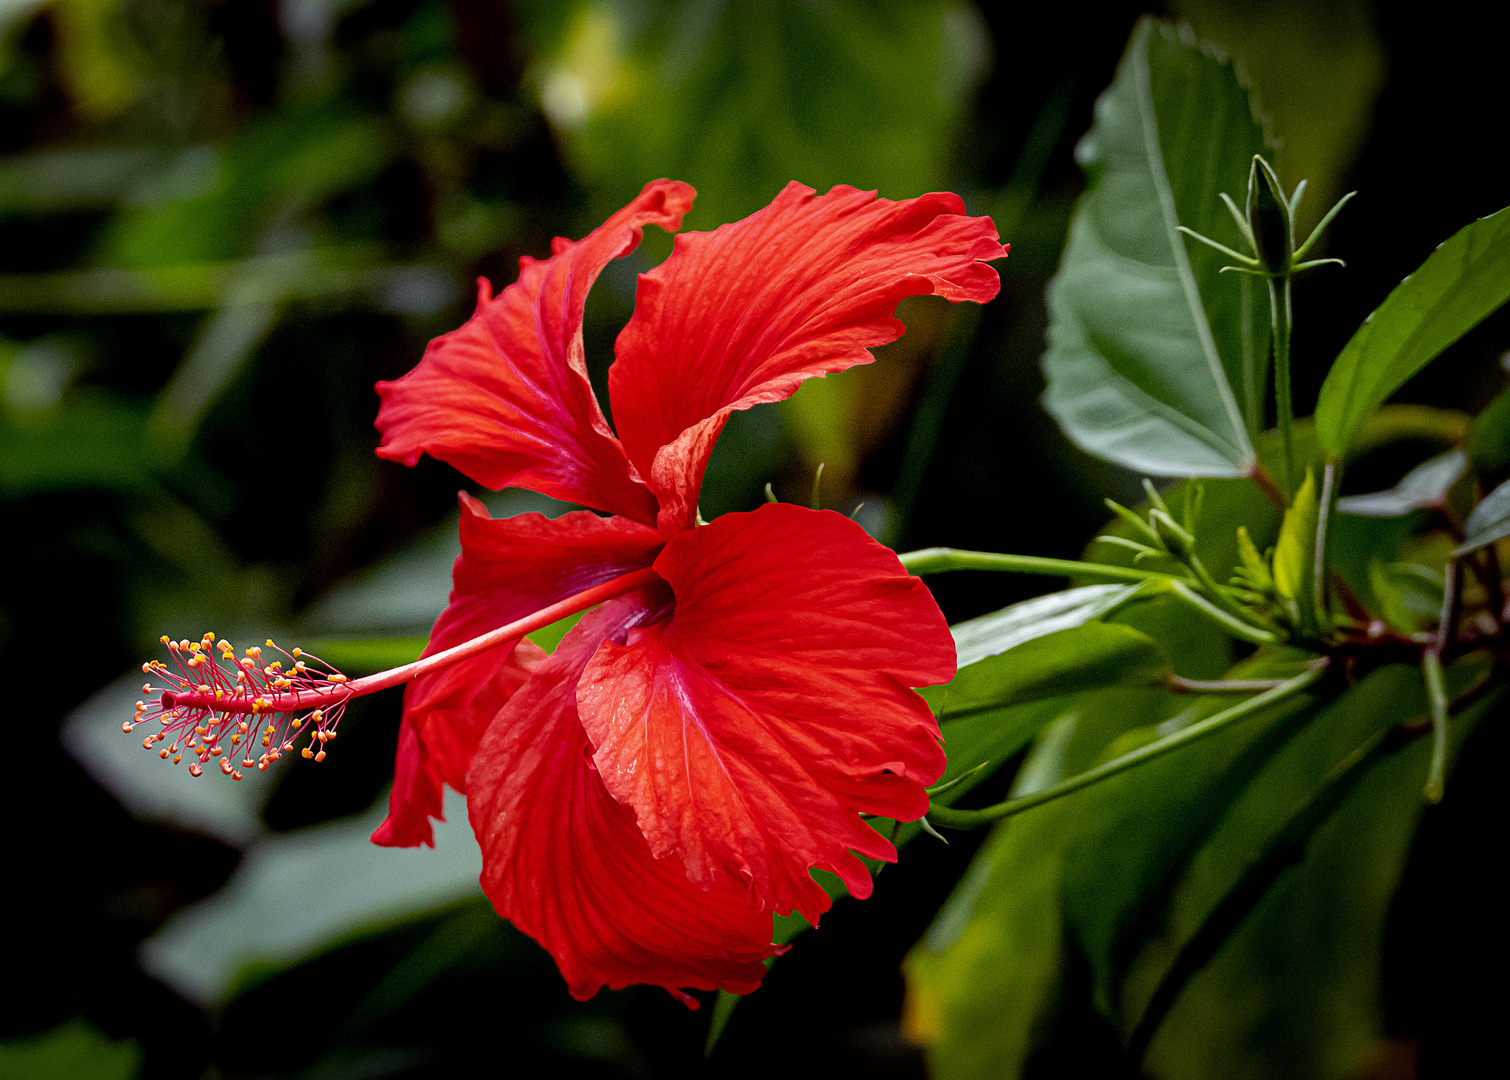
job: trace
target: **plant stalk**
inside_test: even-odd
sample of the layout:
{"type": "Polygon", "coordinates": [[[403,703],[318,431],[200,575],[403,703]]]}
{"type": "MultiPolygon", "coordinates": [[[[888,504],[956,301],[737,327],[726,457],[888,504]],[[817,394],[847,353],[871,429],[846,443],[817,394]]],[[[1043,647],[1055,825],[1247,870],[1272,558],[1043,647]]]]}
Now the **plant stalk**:
{"type": "Polygon", "coordinates": [[[1279,279],[1268,279],[1273,345],[1277,426],[1280,432],[1282,448],[1282,473],[1280,480],[1287,505],[1295,492],[1295,460],[1293,430],[1293,402],[1290,365],[1290,352],[1292,317],[1292,290],[1290,277],[1286,275],[1279,279]]]}

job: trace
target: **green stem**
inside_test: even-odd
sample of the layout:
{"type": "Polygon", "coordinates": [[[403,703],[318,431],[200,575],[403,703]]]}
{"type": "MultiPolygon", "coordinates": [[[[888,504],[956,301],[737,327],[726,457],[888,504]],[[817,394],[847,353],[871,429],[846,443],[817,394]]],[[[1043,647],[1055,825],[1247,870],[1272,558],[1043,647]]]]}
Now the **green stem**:
{"type": "Polygon", "coordinates": [[[1098,578],[1102,580],[1134,583],[1168,579],[1170,575],[1138,569],[1077,561],[1007,554],[969,551],[940,547],[934,547],[901,554],[899,558],[903,566],[915,575],[971,570],[1016,572],[1052,576],[1098,578]]]}
{"type": "MultiPolygon", "coordinates": [[[[899,561],[914,575],[970,570],[1024,573],[1065,577],[1081,577],[1115,582],[1144,583],[1163,590],[1216,621],[1237,638],[1257,644],[1272,643],[1280,639],[1273,632],[1253,625],[1197,592],[1185,579],[1164,573],[1086,562],[1007,554],[968,551],[946,548],[928,548],[899,555],[899,561]]],[[[1226,601],[1225,592],[1210,579],[1203,584],[1226,601]]]]}
{"type": "Polygon", "coordinates": [[[1182,601],[1221,624],[1228,632],[1241,639],[1256,644],[1271,644],[1280,640],[1278,634],[1252,625],[1243,618],[1230,614],[1194,590],[1185,582],[1171,577],[1166,584],[1167,589],[1182,601]]]}
{"type": "Polygon", "coordinates": [[[1324,467],[1322,488],[1318,503],[1318,522],[1313,551],[1312,574],[1312,600],[1318,633],[1323,633],[1331,628],[1332,624],[1328,602],[1328,574],[1327,551],[1328,536],[1338,494],[1339,464],[1336,460],[1329,460],[1324,467]]]}
{"type": "MultiPolygon", "coordinates": [[[[1186,565],[1191,569],[1207,596],[1224,611],[1236,618],[1246,626],[1246,615],[1225,589],[1218,584],[1198,556],[1192,553],[1186,565]]],[[[1272,640],[1271,634],[1268,640],[1272,640]]]]}
{"type": "Polygon", "coordinates": [[[1432,751],[1427,781],[1423,791],[1424,798],[1431,804],[1439,803],[1444,796],[1446,762],[1448,745],[1448,705],[1440,656],[1435,650],[1429,649],[1422,654],[1422,666],[1432,721],[1432,751]]]}
{"type": "Polygon", "coordinates": [[[1282,279],[1282,287],[1271,277],[1268,282],[1271,311],[1271,327],[1273,339],[1277,422],[1282,444],[1282,475],[1280,479],[1288,503],[1295,489],[1293,422],[1293,403],[1290,366],[1290,347],[1292,315],[1291,281],[1287,275],[1282,279]]]}
{"type": "Polygon", "coordinates": [[[1243,702],[1132,752],[1121,756],[1051,787],[978,810],[960,810],[935,804],[930,806],[928,815],[933,824],[956,829],[968,829],[1006,818],[1058,799],[1209,736],[1277,702],[1305,690],[1323,677],[1330,663],[1324,658],[1309,667],[1305,672],[1243,702]]]}

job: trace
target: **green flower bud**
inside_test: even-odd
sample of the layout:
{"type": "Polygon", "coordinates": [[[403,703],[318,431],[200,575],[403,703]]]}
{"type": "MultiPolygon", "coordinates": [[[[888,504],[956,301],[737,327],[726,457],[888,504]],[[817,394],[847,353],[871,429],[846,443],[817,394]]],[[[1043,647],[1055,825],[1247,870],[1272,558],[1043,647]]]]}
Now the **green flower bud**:
{"type": "Polygon", "coordinates": [[[1264,270],[1273,276],[1288,273],[1293,261],[1294,248],[1290,210],[1277,176],[1270,165],[1261,157],[1255,154],[1250,170],[1246,212],[1257,256],[1264,270]]]}
{"type": "Polygon", "coordinates": [[[1195,540],[1193,536],[1177,523],[1165,510],[1155,509],[1150,512],[1149,520],[1160,542],[1171,554],[1182,561],[1186,561],[1193,557],[1195,540]]]}

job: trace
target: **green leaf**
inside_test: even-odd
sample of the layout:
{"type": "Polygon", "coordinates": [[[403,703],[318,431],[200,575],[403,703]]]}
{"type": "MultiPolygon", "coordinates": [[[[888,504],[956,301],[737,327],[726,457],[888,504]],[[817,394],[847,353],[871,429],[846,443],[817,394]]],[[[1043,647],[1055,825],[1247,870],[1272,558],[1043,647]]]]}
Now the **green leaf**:
{"type": "Polygon", "coordinates": [[[940,713],[940,720],[957,720],[1012,706],[1107,686],[1149,686],[1161,684],[1169,673],[1169,660],[1152,638],[1128,626],[1093,622],[1037,637],[999,654],[963,667],[948,686],[940,713]]]}
{"type": "Polygon", "coordinates": [[[1252,157],[1264,149],[1264,134],[1234,69],[1169,26],[1146,19],[1137,27],[1111,87],[1097,103],[1095,125],[1076,151],[1091,184],[1075,215],[1059,273],[1051,288],[1046,405],[1072,440],[1091,453],[1152,475],[1234,477],[1249,474],[1256,462],[1252,439],[1260,425],[1268,354],[1266,319],[1248,276],[1219,273],[1224,257],[1176,231],[1181,224],[1233,247],[1243,243],[1218,194],[1244,192],[1252,157]]]}
{"type": "Polygon", "coordinates": [[[1465,525],[1465,541],[1453,553],[1454,557],[1472,552],[1510,535],[1510,481],[1506,481],[1496,488],[1477,505],[1465,525]]]}
{"type": "Polygon", "coordinates": [[[1091,585],[1049,594],[1012,605],[997,612],[951,626],[961,668],[1012,649],[1034,638],[1078,626],[1103,616],[1128,603],[1140,589],[1140,585],[1091,585]]]}
{"type": "MultiPolygon", "coordinates": [[[[1120,624],[1090,622],[1032,638],[999,655],[989,656],[961,668],[955,679],[935,695],[949,764],[940,783],[959,781],[938,796],[942,804],[952,804],[1016,755],[1054,721],[1073,709],[1077,697],[1089,691],[1117,687],[1143,687],[1161,685],[1170,673],[1170,661],[1160,645],[1139,630],[1120,624]]],[[[898,837],[899,843],[911,841],[917,830],[909,824],[898,837]]]]}
{"type": "Polygon", "coordinates": [[[40,1035],[0,1041],[0,1080],[129,1080],[138,1075],[142,1057],[141,1050],[135,1040],[114,1041],[82,1019],[75,1019],[40,1035]]]}
{"type": "MultiPolygon", "coordinates": [[[[1296,699],[1187,753],[1172,755],[999,826],[908,962],[908,1033],[928,1046],[932,1074],[944,1078],[1023,1076],[1037,1051],[1056,1039],[1063,1015],[1095,1008],[1125,1039],[1180,950],[1329,772],[1367,739],[1416,716],[1425,704],[1415,670],[1402,666],[1376,671],[1323,709],[1312,699],[1296,699]],[[1089,986],[1073,973],[1089,965],[1089,986]]],[[[1272,1077],[1357,1075],[1361,1053],[1379,1033],[1379,951],[1386,912],[1417,819],[1429,740],[1421,739],[1364,774],[1362,783],[1323,826],[1300,867],[1279,877],[1228,944],[1181,992],[1144,1068],[1150,1076],[1177,1078],[1208,1076],[1272,1077]]],[[[1053,750],[1045,780],[1081,769],[1088,749],[1102,743],[1102,759],[1198,718],[1217,704],[1202,700],[1171,717],[1166,694],[1137,710],[1125,694],[1114,694],[1053,725],[1022,773],[1028,774],[1040,751],[1053,750]],[[1074,747],[1088,721],[1101,721],[1103,737],[1130,714],[1138,725],[1105,745],[1100,737],[1074,747]]],[[[1233,677],[1266,677],[1291,669],[1302,653],[1277,649],[1238,666],[1233,677]]],[[[1457,694],[1483,673],[1482,664],[1466,663],[1449,675],[1457,694]]],[[[1466,713],[1453,722],[1458,739],[1477,717],[1466,713]]]]}
{"type": "Polygon", "coordinates": [[[469,825],[463,797],[446,790],[444,821],[435,823],[435,848],[383,849],[368,842],[371,833],[387,815],[387,797],[363,815],[262,838],[251,844],[230,882],[220,892],[177,913],[141,947],[143,966],[186,996],[207,1005],[223,1001],[244,969],[289,964],[343,936],[378,922],[406,917],[477,895],[481,855],[469,825]],[[278,933],[268,934],[268,912],[277,912],[278,933]]]}
{"type": "Polygon", "coordinates": [[[1307,611],[1314,615],[1311,597],[1314,574],[1314,555],[1319,509],[1314,476],[1308,469],[1304,480],[1283,520],[1273,559],[1273,575],[1279,593],[1294,606],[1291,614],[1305,623],[1307,611]]]}
{"type": "MultiPolygon", "coordinates": [[[[1018,1076],[1062,993],[1064,956],[1062,885],[1065,849],[1073,838],[1083,795],[1054,802],[997,827],[904,965],[908,987],[903,1026],[909,1038],[928,1047],[930,1073],[941,1080],[1018,1076]]],[[[1088,696],[1048,727],[1020,772],[1014,795],[1046,787],[1090,761],[1087,748],[1106,744],[1108,734],[1166,718],[1169,695],[1143,690],[1114,690],[1088,696]]]]}
{"type": "Polygon", "coordinates": [[[1406,278],[1366,320],[1343,349],[1321,389],[1315,416],[1319,443],[1330,457],[1340,457],[1347,451],[1360,424],[1414,374],[1510,298],[1510,210],[1502,210],[1463,228],[1439,247],[1416,271],[1406,278]]]}
{"type": "Polygon", "coordinates": [[[1411,471],[1394,487],[1384,491],[1340,498],[1336,508],[1343,514],[1368,517],[1398,517],[1419,509],[1442,508],[1445,504],[1448,492],[1467,471],[1468,459],[1464,451],[1455,449],[1430,459],[1411,471]]]}
{"type": "MultiPolygon", "coordinates": [[[[1280,873],[1207,964],[1181,987],[1143,1065],[1147,1074],[1171,1080],[1215,1076],[1266,1078],[1361,1075],[1384,1030],[1381,965],[1390,906],[1423,808],[1421,793],[1431,741],[1421,737],[1370,767],[1334,812],[1314,831],[1298,865],[1280,873]]],[[[1257,858],[1346,758],[1383,730],[1417,716],[1425,705],[1418,674],[1408,666],[1378,670],[1317,717],[1249,783],[1192,859],[1181,881],[1171,887],[1162,927],[1146,940],[1123,985],[1123,1030],[1138,1016],[1175,954],[1246,875],[1257,858]]],[[[1492,702],[1483,700],[1453,720],[1453,742],[1459,744],[1492,702]]],[[[1455,689],[1460,693],[1472,672],[1458,668],[1455,689]]]]}

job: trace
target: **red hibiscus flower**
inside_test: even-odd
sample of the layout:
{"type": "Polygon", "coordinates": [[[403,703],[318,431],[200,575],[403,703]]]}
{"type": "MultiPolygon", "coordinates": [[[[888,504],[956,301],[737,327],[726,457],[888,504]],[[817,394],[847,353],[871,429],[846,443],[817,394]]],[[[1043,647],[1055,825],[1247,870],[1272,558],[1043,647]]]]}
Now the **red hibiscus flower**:
{"type": "Polygon", "coordinates": [[[968,217],[952,193],[894,202],[843,186],[821,196],[794,182],[767,209],[710,233],[679,234],[672,256],[640,279],[634,316],[619,337],[608,381],[617,437],[596,402],[585,369],[581,329],[586,294],[606,262],[634,250],[647,223],[676,231],[695,194],[686,184],[658,180],[583,241],[556,240],[549,260],[522,259],[519,279],[495,298],[484,280],[473,319],[432,343],[418,366],[399,381],[379,384],[381,456],[412,465],[426,452],[488,487],[521,486],[598,510],[494,520],[465,493],[453,593],[426,649],[429,656],[569,597],[619,580],[549,656],[522,640],[422,676],[408,687],[390,814],[373,839],[388,846],[430,843],[444,783],[464,792],[484,858],[482,885],[499,912],[551,951],[575,996],[633,983],[750,992],[773,948],[771,914],[797,911],[813,922],[831,903],[809,870],[833,871],[858,898],[872,887],[860,855],[893,861],[896,851],[860,815],[915,820],[946,763],[935,719],[911,687],[946,682],[956,669],[952,638],[928,591],[855,523],[835,513],[776,504],[698,524],[697,495],[712,446],[731,412],[788,397],[802,381],[872,360],[868,349],[899,337],[896,303],[918,293],[984,303],[1000,286],[987,261],[1006,254],[989,219],[968,217]]]}

